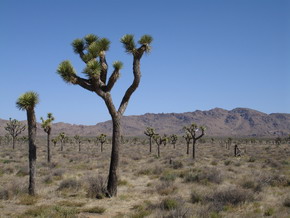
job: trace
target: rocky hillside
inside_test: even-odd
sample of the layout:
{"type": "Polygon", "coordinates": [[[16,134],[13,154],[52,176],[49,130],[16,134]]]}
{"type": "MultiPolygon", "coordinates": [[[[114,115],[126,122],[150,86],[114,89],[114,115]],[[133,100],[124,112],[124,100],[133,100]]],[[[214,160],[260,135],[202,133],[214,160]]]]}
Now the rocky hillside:
{"type": "MultiPolygon", "coordinates": [[[[230,111],[218,108],[207,111],[202,111],[198,110],[193,112],[179,113],[167,113],[155,114],[149,113],[138,116],[127,116],[122,118],[122,134],[126,136],[136,136],[143,135],[144,129],[147,127],[154,127],[158,133],[177,134],[183,134],[182,128],[186,125],[189,125],[193,122],[207,127],[207,136],[232,136],[241,137],[245,136],[252,137],[268,137],[285,136],[290,134],[290,114],[275,113],[271,114],[266,114],[255,110],[243,108],[237,108],[230,111]]],[[[77,125],[73,125],[65,123],[57,123],[53,124],[53,129],[52,134],[55,135],[62,131],[72,136],[76,134],[83,136],[94,136],[101,133],[111,135],[111,121],[107,121],[91,126],[77,125]]],[[[0,119],[0,135],[6,134],[4,127],[7,121],[0,119]]],[[[44,133],[39,127],[38,135],[44,135],[44,133]]]]}

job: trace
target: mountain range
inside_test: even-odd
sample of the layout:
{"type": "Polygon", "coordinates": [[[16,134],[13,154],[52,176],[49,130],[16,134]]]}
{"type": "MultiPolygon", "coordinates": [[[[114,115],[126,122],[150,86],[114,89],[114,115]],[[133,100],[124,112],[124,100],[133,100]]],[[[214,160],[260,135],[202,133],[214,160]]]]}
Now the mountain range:
{"type": "MultiPolygon", "coordinates": [[[[121,121],[122,125],[122,135],[127,136],[139,136],[144,135],[143,133],[146,127],[151,127],[155,129],[157,133],[164,134],[183,134],[183,127],[195,123],[206,127],[206,132],[207,136],[218,137],[267,137],[288,136],[290,133],[290,114],[286,113],[274,113],[268,114],[251,109],[245,108],[238,108],[231,110],[227,110],[219,108],[216,108],[206,111],[197,110],[193,112],[177,113],[160,113],[156,114],[152,113],[147,113],[143,115],[133,116],[124,116],[121,121]]],[[[93,125],[74,125],[60,122],[52,124],[52,135],[56,135],[64,131],[68,136],[73,136],[77,134],[81,136],[95,136],[101,133],[111,135],[111,120],[93,125]]],[[[0,119],[0,135],[4,135],[7,133],[4,128],[6,126],[7,120],[0,119]]],[[[46,135],[38,123],[38,136],[46,135]]]]}

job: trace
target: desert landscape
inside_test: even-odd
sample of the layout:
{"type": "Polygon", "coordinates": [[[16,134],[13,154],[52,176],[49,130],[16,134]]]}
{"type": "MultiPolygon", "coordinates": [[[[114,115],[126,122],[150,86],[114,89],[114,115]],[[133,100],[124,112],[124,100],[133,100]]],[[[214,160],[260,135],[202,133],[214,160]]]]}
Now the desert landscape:
{"type": "Polygon", "coordinates": [[[263,0],[227,0],[153,1],[117,0],[97,1],[92,0],[76,1],[67,0],[53,1],[28,0],[24,1],[0,0],[0,24],[1,28],[0,53],[0,100],[0,218],[94,218],[257,218],[261,217],[290,218],[290,67],[289,62],[290,40],[290,0],[267,1],[263,0]]]}
{"type": "MultiPolygon", "coordinates": [[[[107,137],[102,153],[97,137],[90,136],[92,126],[84,126],[72,129],[70,125],[57,123],[52,125],[54,132],[53,137],[57,137],[56,130],[60,124],[61,130],[68,133],[78,133],[82,131],[89,135],[81,135],[81,152],[73,134],[69,134],[62,151],[60,151],[60,141],[51,146],[51,163],[46,160],[47,153],[45,136],[42,129],[38,129],[40,135],[37,139],[37,149],[36,196],[28,195],[27,190],[28,186],[27,141],[18,140],[13,151],[11,141],[6,142],[5,137],[1,137],[0,168],[1,185],[0,194],[1,217],[254,217],[288,217],[290,212],[290,151],[289,147],[290,137],[283,134],[275,137],[268,135],[261,137],[250,137],[242,132],[237,135],[229,137],[212,137],[208,135],[198,141],[196,148],[196,158],[192,159],[192,144],[187,155],[186,142],[180,133],[175,146],[168,141],[160,146],[160,157],[157,156],[157,145],[153,141],[151,154],[149,150],[149,138],[145,135],[123,135],[121,144],[118,186],[118,196],[108,199],[103,192],[106,188],[108,167],[110,163],[111,144],[111,138],[107,137]],[[234,157],[234,145],[238,145],[240,150],[239,156],[234,157]]],[[[261,118],[253,116],[249,117],[239,116],[244,119],[243,125],[248,120],[257,120],[261,118]]],[[[214,112],[200,112],[212,117],[214,112]]],[[[144,119],[146,115],[132,118],[136,119],[144,119]]],[[[176,127],[172,124],[164,125],[159,126],[176,127]]],[[[173,128],[169,135],[177,131],[173,128]]],[[[250,134],[260,134],[252,130],[250,134]]],[[[183,119],[190,123],[194,120],[183,119]]],[[[282,123],[289,127],[288,119],[286,123],[282,123]]],[[[236,125],[234,129],[243,129],[236,125]]],[[[280,128],[280,132],[289,130],[280,128]]],[[[151,115],[157,120],[158,115],[151,115]]],[[[225,117],[224,124],[229,123],[225,117]]],[[[178,132],[185,131],[181,128],[178,132]]],[[[2,120],[1,125],[6,121],[2,120]]],[[[146,120],[146,124],[151,121],[146,120]]]]}

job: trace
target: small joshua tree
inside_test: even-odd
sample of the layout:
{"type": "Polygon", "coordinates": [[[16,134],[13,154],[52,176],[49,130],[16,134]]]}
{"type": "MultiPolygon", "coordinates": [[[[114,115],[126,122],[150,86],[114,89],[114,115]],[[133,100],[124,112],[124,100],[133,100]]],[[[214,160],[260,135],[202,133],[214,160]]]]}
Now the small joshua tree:
{"type": "Polygon", "coordinates": [[[55,148],[58,141],[58,137],[54,137],[56,138],[51,139],[51,141],[54,145],[55,148]]]}
{"type": "Polygon", "coordinates": [[[176,143],[178,139],[177,135],[173,134],[171,136],[170,134],[169,140],[171,144],[172,144],[174,149],[175,149],[176,145],[176,143]]]}
{"type": "Polygon", "coordinates": [[[53,117],[52,113],[48,113],[47,115],[47,119],[45,121],[42,116],[41,119],[42,123],[41,126],[43,129],[47,134],[47,162],[50,163],[51,161],[50,144],[51,125],[52,121],[54,121],[55,118],[53,117]]]}
{"type": "Polygon", "coordinates": [[[149,137],[149,151],[151,154],[152,150],[152,139],[155,134],[155,130],[153,128],[149,127],[148,126],[144,132],[145,135],[149,137]]]}
{"type": "Polygon", "coordinates": [[[5,129],[8,133],[9,134],[11,135],[12,139],[13,150],[14,148],[15,150],[15,144],[18,136],[25,130],[26,126],[22,124],[22,123],[15,119],[12,120],[10,117],[8,124],[7,122],[6,125],[5,129]]]}
{"type": "Polygon", "coordinates": [[[112,146],[110,167],[107,186],[109,198],[117,195],[117,186],[118,182],[117,171],[119,163],[119,149],[121,141],[121,119],[126,109],[132,95],[138,87],[141,79],[140,61],[144,53],[149,52],[151,48],[150,45],[153,39],[151,36],[147,35],[142,36],[138,42],[141,46],[137,47],[133,35],[126,35],[121,38],[121,41],[127,53],[132,54],[133,58],[133,72],[134,78],[132,83],[128,88],[125,93],[118,108],[115,107],[111,95],[111,91],[120,76],[120,71],[123,65],[122,62],[118,61],[114,62],[113,67],[115,69],[107,81],[108,67],[106,59],[106,52],[109,50],[110,42],[107,38],[100,38],[93,34],[89,34],[82,39],[77,39],[73,41],[72,45],[75,53],[79,55],[81,59],[86,65],[83,72],[87,78],[82,78],[78,76],[75,70],[69,61],[63,61],[58,67],[57,72],[65,82],[80,86],[87,90],[95,93],[103,99],[111,116],[113,129],[112,134],[112,146]]]}
{"type": "Polygon", "coordinates": [[[160,155],[160,145],[164,143],[165,140],[166,142],[167,138],[162,137],[158,134],[155,134],[153,137],[153,138],[157,145],[157,155],[159,159],[160,155]]]}
{"type": "Polygon", "coordinates": [[[106,137],[108,137],[104,134],[101,134],[97,137],[99,142],[100,142],[101,146],[101,152],[103,152],[103,145],[106,141],[106,137]]]}
{"type": "Polygon", "coordinates": [[[187,152],[186,152],[188,156],[189,152],[189,146],[192,139],[192,137],[190,133],[186,132],[185,136],[184,134],[183,137],[185,140],[187,144],[187,152]]]}
{"type": "Polygon", "coordinates": [[[63,148],[65,144],[68,140],[68,138],[64,132],[61,132],[58,136],[58,140],[60,141],[61,145],[61,151],[63,151],[63,148]]]}
{"type": "Polygon", "coordinates": [[[80,136],[79,135],[75,135],[74,137],[75,141],[78,145],[78,150],[80,153],[81,149],[81,146],[82,140],[80,136]]]}
{"type": "Polygon", "coordinates": [[[29,195],[35,195],[35,181],[36,159],[36,143],[35,145],[37,127],[36,126],[36,120],[34,108],[39,102],[39,98],[37,93],[33,92],[27,92],[25,93],[19,97],[16,103],[17,108],[21,110],[26,110],[27,114],[28,131],[29,145],[29,185],[28,192],[29,190],[29,195]]]}
{"type": "Polygon", "coordinates": [[[193,152],[192,156],[194,160],[195,158],[195,146],[197,141],[204,136],[205,132],[205,127],[201,126],[198,129],[198,126],[194,123],[193,123],[188,127],[184,127],[184,128],[191,136],[193,141],[192,146],[193,144],[193,152]],[[201,133],[198,137],[196,134],[199,130],[199,129],[201,130],[201,133]]]}

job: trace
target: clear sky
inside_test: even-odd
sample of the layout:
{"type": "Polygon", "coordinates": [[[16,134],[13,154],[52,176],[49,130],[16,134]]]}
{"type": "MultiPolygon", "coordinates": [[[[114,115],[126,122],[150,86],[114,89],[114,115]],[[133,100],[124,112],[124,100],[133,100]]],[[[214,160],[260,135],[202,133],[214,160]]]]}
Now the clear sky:
{"type": "Polygon", "coordinates": [[[56,118],[56,122],[65,122],[77,124],[93,124],[111,119],[102,99],[78,86],[68,85],[55,73],[60,62],[67,59],[71,61],[80,74],[84,66],[70,45],[74,39],[83,37],[90,33],[110,39],[112,48],[106,54],[111,73],[113,61],[119,60],[124,63],[120,78],[112,92],[115,105],[119,105],[125,91],[132,80],[132,57],[124,52],[120,39],[125,33],[134,34],[137,40],[144,34],[153,35],[152,52],[142,58],[141,68],[142,78],[140,86],[133,95],[124,115],[138,115],[148,113],[187,112],[197,110],[207,110],[218,107],[230,110],[237,107],[246,107],[268,113],[281,112],[290,113],[290,0],[148,0],[144,1],[134,0],[51,0],[47,1],[33,0],[0,0],[0,118],[4,119],[15,118],[21,120],[26,119],[26,113],[17,109],[15,103],[18,97],[25,92],[32,90],[39,93],[40,102],[36,109],[38,119],[51,111],[56,118]]]}

